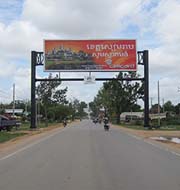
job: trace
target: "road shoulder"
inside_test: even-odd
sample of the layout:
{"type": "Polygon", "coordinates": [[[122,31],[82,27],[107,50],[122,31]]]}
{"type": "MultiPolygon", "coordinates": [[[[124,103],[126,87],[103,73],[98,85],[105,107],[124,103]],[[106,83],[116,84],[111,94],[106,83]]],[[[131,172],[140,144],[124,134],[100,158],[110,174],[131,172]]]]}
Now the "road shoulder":
{"type": "MultiPolygon", "coordinates": [[[[45,128],[43,128],[39,129],[30,131],[23,131],[28,134],[21,136],[0,144],[0,159],[19,150],[20,149],[29,145],[39,140],[47,137],[57,133],[58,132],[64,129],[62,124],[61,123],[45,128]]],[[[67,127],[71,126],[76,123],[78,123],[78,121],[73,121],[75,122],[70,123],[67,127]]],[[[21,130],[20,132],[22,132],[21,130]]]]}
{"type": "Polygon", "coordinates": [[[150,144],[154,145],[169,151],[172,152],[173,152],[179,155],[180,153],[180,144],[174,143],[172,142],[162,141],[151,139],[151,137],[180,137],[180,131],[170,131],[152,130],[139,130],[131,129],[126,127],[115,125],[113,125],[114,128],[119,129],[128,134],[138,139],[141,139],[145,141],[150,144]]]}

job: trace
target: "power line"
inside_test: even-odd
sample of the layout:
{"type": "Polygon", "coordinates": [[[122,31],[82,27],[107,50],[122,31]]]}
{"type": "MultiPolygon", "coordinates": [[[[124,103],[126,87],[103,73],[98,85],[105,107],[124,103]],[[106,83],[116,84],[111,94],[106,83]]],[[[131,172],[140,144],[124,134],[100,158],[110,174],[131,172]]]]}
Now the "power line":
{"type": "Polygon", "coordinates": [[[7,92],[3,90],[0,89],[1,94],[2,93],[7,94],[7,92]]]}

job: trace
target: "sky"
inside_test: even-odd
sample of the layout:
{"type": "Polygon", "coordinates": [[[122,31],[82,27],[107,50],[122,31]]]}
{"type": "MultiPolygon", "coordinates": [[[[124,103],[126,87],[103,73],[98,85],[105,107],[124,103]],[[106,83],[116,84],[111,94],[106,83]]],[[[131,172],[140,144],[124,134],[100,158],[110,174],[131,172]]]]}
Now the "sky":
{"type": "MultiPolygon", "coordinates": [[[[18,0],[0,0],[0,102],[11,102],[13,97],[12,92],[14,83],[16,87],[16,99],[25,100],[30,99],[31,50],[43,51],[43,39],[137,39],[137,51],[149,50],[150,84],[150,90],[149,95],[154,105],[158,101],[157,94],[157,82],[159,79],[160,87],[160,93],[161,105],[164,98],[165,102],[169,100],[174,104],[180,103],[180,92],[177,91],[180,86],[180,0],[97,0],[18,0]]],[[[85,84],[82,82],[63,82],[60,88],[68,87],[68,100],[76,98],[82,101],[91,102],[102,85],[102,81],[94,84],[85,84]]],[[[86,73],[61,73],[61,77],[83,77],[89,75],[86,73]]],[[[92,73],[96,78],[101,77],[113,77],[118,73],[92,73]]],[[[43,68],[38,68],[37,77],[44,77],[49,74],[43,72],[43,68]]],[[[143,74],[141,66],[139,66],[137,72],[143,74]]]]}

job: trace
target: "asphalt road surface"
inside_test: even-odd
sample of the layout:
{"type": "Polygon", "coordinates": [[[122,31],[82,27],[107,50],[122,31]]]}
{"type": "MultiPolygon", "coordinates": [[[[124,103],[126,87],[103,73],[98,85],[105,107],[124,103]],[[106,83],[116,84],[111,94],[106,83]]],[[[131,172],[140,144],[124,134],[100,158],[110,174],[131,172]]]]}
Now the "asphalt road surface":
{"type": "Polygon", "coordinates": [[[60,130],[55,134],[37,141],[27,147],[4,158],[0,158],[0,190],[180,190],[180,157],[176,155],[147,143],[140,139],[137,139],[127,134],[119,129],[111,128],[109,132],[104,132],[103,125],[97,124],[93,124],[89,119],[60,130]]]}

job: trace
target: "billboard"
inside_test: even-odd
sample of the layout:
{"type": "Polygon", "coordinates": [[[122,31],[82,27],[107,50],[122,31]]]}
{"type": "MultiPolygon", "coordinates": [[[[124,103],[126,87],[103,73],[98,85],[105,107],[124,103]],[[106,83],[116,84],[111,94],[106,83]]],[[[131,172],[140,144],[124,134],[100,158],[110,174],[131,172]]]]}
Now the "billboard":
{"type": "Polygon", "coordinates": [[[45,71],[83,71],[81,72],[88,71],[137,71],[136,54],[136,40],[46,40],[44,41],[45,63],[45,71]]]}

